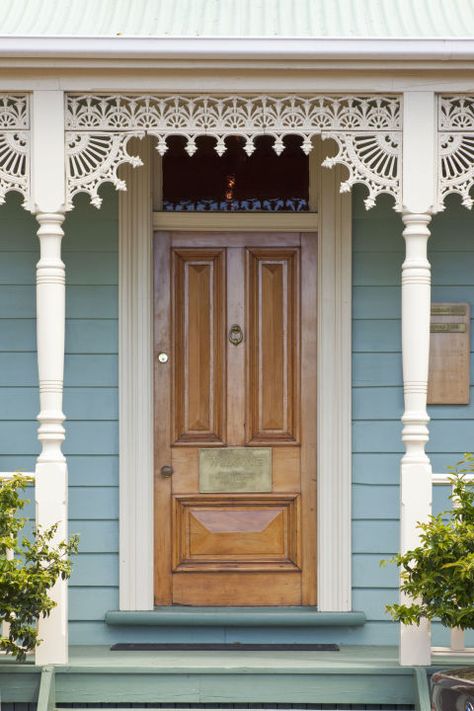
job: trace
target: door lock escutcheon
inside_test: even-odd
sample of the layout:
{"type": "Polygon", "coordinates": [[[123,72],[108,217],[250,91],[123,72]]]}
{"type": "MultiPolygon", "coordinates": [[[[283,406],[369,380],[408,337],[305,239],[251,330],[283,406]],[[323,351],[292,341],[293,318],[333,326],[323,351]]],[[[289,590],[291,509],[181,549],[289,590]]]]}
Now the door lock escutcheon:
{"type": "Polygon", "coordinates": [[[173,467],[170,465],[165,465],[161,467],[160,472],[161,476],[165,478],[168,478],[172,476],[173,472],[173,467]]]}
{"type": "Polygon", "coordinates": [[[236,346],[240,344],[243,340],[243,332],[239,324],[232,324],[229,330],[228,338],[229,342],[236,346]]]}

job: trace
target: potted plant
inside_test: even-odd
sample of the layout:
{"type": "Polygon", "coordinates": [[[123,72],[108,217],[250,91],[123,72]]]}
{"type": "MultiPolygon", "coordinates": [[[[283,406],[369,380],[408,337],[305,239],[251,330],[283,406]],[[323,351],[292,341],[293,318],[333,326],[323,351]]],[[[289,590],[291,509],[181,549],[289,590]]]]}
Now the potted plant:
{"type": "Polygon", "coordinates": [[[427,522],[417,524],[420,531],[420,544],[414,549],[398,554],[392,559],[401,569],[401,590],[413,600],[408,604],[398,603],[386,606],[393,619],[406,624],[419,624],[423,618],[430,620],[437,618],[446,627],[463,629],[474,628],[474,482],[466,477],[474,472],[474,454],[467,453],[461,461],[449,469],[452,475],[452,492],[450,496],[453,505],[450,509],[431,516],[427,522]]]}
{"type": "Polygon", "coordinates": [[[31,537],[22,534],[27,519],[19,515],[29,501],[21,497],[22,493],[31,482],[26,476],[15,475],[10,479],[0,480],[0,623],[7,623],[6,634],[0,636],[0,649],[15,656],[18,661],[24,661],[28,652],[32,651],[41,641],[38,636],[37,622],[40,617],[49,615],[55,604],[47,594],[59,578],[65,579],[71,576],[71,554],[77,553],[78,541],[76,535],[55,545],[52,542],[57,530],[57,524],[46,529],[34,528],[31,537]]]}
{"type": "MultiPolygon", "coordinates": [[[[396,555],[392,560],[400,567],[401,590],[408,595],[411,601],[407,603],[396,603],[385,607],[393,619],[404,624],[419,624],[422,619],[438,619],[445,627],[465,629],[474,628],[474,481],[467,476],[474,474],[474,454],[466,453],[461,461],[449,469],[452,476],[451,508],[429,518],[427,522],[417,524],[420,531],[420,543],[416,548],[396,555]]],[[[474,673],[472,668],[437,673],[432,677],[433,695],[433,708],[437,711],[451,711],[457,709],[474,708],[474,673]]]]}

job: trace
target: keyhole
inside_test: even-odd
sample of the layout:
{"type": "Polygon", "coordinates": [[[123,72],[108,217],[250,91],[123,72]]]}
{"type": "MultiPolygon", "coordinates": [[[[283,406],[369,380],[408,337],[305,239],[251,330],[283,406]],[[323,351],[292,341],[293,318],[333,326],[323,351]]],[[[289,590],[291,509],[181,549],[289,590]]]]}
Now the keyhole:
{"type": "Polygon", "coordinates": [[[242,342],[243,338],[243,333],[241,327],[237,324],[233,324],[229,330],[229,342],[236,346],[242,342]]]}

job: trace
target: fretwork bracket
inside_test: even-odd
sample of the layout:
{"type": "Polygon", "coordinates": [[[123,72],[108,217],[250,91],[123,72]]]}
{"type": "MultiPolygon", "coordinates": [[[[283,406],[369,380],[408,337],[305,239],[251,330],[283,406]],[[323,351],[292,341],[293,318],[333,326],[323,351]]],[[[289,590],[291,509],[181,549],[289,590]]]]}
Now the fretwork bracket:
{"type": "Polygon", "coordinates": [[[30,208],[30,127],[29,104],[28,96],[19,94],[0,94],[0,205],[5,203],[7,193],[11,191],[19,192],[23,197],[23,207],[30,208]]]}

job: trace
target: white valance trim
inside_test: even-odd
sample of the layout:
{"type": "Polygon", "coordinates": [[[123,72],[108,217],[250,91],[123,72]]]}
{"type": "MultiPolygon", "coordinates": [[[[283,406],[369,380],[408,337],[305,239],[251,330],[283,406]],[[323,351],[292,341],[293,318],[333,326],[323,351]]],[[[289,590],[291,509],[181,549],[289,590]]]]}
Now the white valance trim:
{"type": "Polygon", "coordinates": [[[365,204],[368,209],[374,206],[378,194],[387,193],[394,197],[396,209],[400,206],[400,187],[401,120],[400,97],[387,95],[237,96],[219,96],[201,95],[191,96],[172,95],[68,94],[66,99],[67,205],[71,209],[74,196],[82,191],[89,194],[93,205],[100,207],[99,189],[103,183],[112,182],[117,190],[126,190],[126,184],[117,174],[121,164],[141,165],[140,157],[128,153],[127,145],[130,137],[155,136],[157,149],[161,156],[167,151],[168,137],[178,135],[186,138],[186,150],[191,157],[197,149],[196,138],[203,135],[215,137],[215,149],[220,156],[226,151],[225,138],[240,135],[245,141],[244,149],[249,156],[254,150],[256,137],[263,134],[273,136],[274,149],[279,156],[284,150],[284,137],[291,134],[301,136],[303,152],[310,154],[313,136],[333,139],[338,147],[337,155],[325,159],[322,164],[328,168],[340,163],[348,169],[350,176],[340,184],[340,192],[348,192],[355,183],[361,183],[369,189],[365,204]]]}

